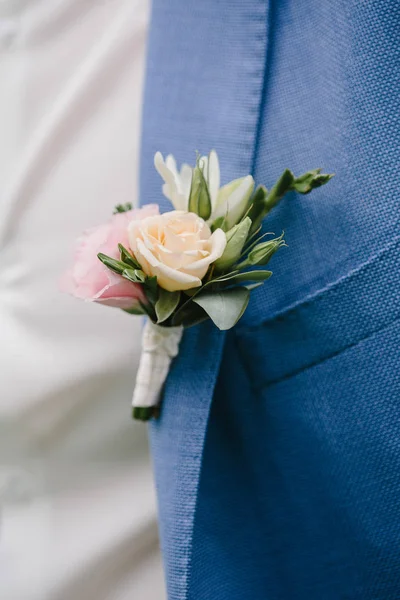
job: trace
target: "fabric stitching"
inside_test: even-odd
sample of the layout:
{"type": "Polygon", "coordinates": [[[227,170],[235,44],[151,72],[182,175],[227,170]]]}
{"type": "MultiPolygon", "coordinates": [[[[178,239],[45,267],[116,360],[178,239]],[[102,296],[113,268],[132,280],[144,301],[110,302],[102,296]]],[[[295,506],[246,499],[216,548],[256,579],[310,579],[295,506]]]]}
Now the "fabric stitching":
{"type": "MultiPolygon", "coordinates": [[[[315,367],[321,365],[330,360],[340,355],[350,349],[356,347],[363,342],[364,342],[383,331],[389,328],[398,321],[400,321],[400,316],[396,316],[395,318],[376,329],[368,332],[366,335],[352,343],[345,345],[336,351],[325,357],[293,371],[283,376],[269,381],[258,386],[253,387],[255,393],[263,392],[267,388],[279,384],[315,367]]],[[[240,342],[238,345],[240,351],[240,342]]],[[[241,359],[242,357],[241,351],[240,353],[241,359]]]]}
{"type": "Polygon", "coordinates": [[[237,331],[244,333],[257,330],[272,323],[277,320],[281,319],[290,315],[297,311],[326,299],[337,290],[340,286],[361,275],[373,264],[383,259],[386,253],[400,243],[400,236],[396,236],[396,238],[386,246],[377,254],[376,254],[367,261],[351,271],[346,275],[331,283],[309,296],[296,302],[254,325],[248,326],[238,326],[237,331]]]}

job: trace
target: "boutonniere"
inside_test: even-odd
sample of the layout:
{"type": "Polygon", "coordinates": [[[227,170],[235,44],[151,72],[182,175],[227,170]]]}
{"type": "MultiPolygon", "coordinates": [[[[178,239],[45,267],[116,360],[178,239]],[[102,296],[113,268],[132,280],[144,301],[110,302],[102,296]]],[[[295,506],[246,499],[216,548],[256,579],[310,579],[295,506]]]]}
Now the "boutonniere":
{"type": "Polygon", "coordinates": [[[133,210],[130,204],[117,206],[109,223],[87,231],[78,244],[74,266],[62,279],[62,289],[84,300],[98,302],[119,308],[131,314],[146,316],[142,339],[142,351],[133,398],[133,418],[145,420],[157,415],[160,393],[169,371],[171,361],[178,353],[183,330],[209,319],[221,330],[228,330],[236,324],[246,310],[252,290],[266,282],[272,274],[266,267],[272,257],[285,243],[282,235],[273,238],[270,233],[261,234],[261,222],[286,193],[293,190],[305,194],[329,181],[332,175],[322,174],[318,168],[296,177],[286,169],[270,191],[261,185],[256,188],[251,174],[221,186],[218,154],[212,150],[208,156],[199,156],[194,167],[184,164],[179,171],[174,158],[170,154],[165,161],[159,151],[155,156],[155,166],[164,181],[163,192],[175,209],[160,215],[156,204],[133,210]]]}

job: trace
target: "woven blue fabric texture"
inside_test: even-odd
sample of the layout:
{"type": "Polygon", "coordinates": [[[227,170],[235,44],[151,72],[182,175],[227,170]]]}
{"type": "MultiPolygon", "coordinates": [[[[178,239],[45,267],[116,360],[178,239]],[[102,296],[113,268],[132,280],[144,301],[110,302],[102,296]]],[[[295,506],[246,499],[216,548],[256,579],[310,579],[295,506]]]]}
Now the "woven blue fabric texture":
{"type": "Polygon", "coordinates": [[[400,11],[398,1],[258,0],[153,0],[143,120],[141,202],[161,202],[164,210],[171,209],[161,195],[161,183],[152,163],[155,151],[172,152],[179,161],[193,162],[195,149],[203,153],[214,147],[219,152],[223,182],[252,172],[257,182],[271,186],[286,166],[297,174],[318,166],[337,174],[333,182],[308,196],[289,195],[265,222],[265,231],[284,232],[289,248],[281,250],[270,264],[275,276],[253,293],[249,308],[237,327],[226,335],[207,324],[187,331],[166,385],[161,418],[150,427],[159,503],[161,537],[169,600],[393,600],[400,598],[400,375],[400,212],[398,196],[399,147],[400,11]]]}

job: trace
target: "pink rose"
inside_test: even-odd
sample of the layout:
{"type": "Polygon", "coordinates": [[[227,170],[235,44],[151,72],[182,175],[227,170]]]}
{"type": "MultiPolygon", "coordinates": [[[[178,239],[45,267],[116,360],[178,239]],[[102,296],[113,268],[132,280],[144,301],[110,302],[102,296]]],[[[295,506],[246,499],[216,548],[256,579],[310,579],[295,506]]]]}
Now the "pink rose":
{"type": "Polygon", "coordinates": [[[71,294],[76,297],[88,301],[92,301],[123,309],[130,309],[135,307],[139,300],[146,301],[141,285],[130,282],[107,268],[97,257],[98,252],[119,260],[118,242],[129,249],[128,226],[131,221],[136,221],[159,214],[158,205],[147,205],[142,208],[113,215],[108,223],[88,230],[83,235],[78,241],[73,267],[62,277],[60,284],[61,291],[71,294]]]}

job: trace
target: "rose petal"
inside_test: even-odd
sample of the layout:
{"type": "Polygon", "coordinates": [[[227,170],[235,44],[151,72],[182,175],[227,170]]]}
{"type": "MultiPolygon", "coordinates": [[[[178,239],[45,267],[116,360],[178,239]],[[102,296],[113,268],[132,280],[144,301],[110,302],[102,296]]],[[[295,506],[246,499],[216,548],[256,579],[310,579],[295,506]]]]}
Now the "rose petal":
{"type": "Polygon", "coordinates": [[[168,291],[172,291],[190,289],[201,285],[200,279],[194,276],[179,271],[163,264],[158,260],[148,250],[140,238],[137,243],[137,259],[146,261],[149,267],[148,275],[157,276],[159,285],[168,291]]]}
{"type": "Polygon", "coordinates": [[[136,304],[139,299],[144,301],[145,299],[141,285],[132,283],[111,271],[99,261],[97,254],[101,252],[113,258],[119,258],[118,242],[127,247],[129,245],[128,234],[128,225],[130,221],[158,213],[158,206],[149,204],[141,209],[136,209],[123,213],[118,213],[112,217],[108,223],[86,231],[78,242],[73,267],[60,279],[60,286],[62,290],[84,300],[105,303],[122,308],[129,308],[136,304]]]}
{"type": "Polygon", "coordinates": [[[209,266],[219,258],[222,256],[226,246],[226,235],[222,229],[216,229],[209,240],[211,248],[210,252],[208,256],[197,261],[186,267],[186,271],[194,275],[197,275],[201,280],[207,272],[209,266]]]}

